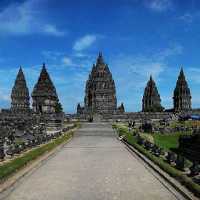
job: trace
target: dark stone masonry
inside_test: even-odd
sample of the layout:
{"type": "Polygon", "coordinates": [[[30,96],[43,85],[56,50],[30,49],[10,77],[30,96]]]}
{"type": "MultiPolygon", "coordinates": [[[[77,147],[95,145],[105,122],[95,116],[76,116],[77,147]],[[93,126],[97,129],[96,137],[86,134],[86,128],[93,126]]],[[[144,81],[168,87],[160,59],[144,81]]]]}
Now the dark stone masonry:
{"type": "Polygon", "coordinates": [[[33,105],[33,111],[37,113],[49,113],[49,114],[57,112],[56,111],[56,107],[59,102],[59,100],[57,94],[56,89],[46,69],[45,64],[43,64],[42,70],[39,77],[38,81],[35,86],[32,93],[33,105]]]}
{"type": "Polygon", "coordinates": [[[93,65],[92,70],[87,81],[86,86],[84,104],[85,102],[84,111],[86,113],[103,113],[112,114],[116,111],[117,107],[116,91],[115,87],[115,83],[112,77],[112,75],[109,69],[107,64],[104,63],[104,61],[103,57],[101,53],[99,53],[96,64],[93,65]]]}
{"type": "Polygon", "coordinates": [[[181,136],[179,140],[179,150],[183,156],[194,162],[195,162],[195,161],[200,163],[200,154],[199,156],[200,150],[200,144],[199,146],[200,140],[200,134],[194,134],[189,136],[181,136]]]}
{"type": "Polygon", "coordinates": [[[174,111],[177,112],[183,111],[187,111],[191,110],[191,96],[190,89],[189,89],[182,67],[177,81],[175,91],[174,89],[174,94],[173,98],[174,102],[174,111]]]}
{"type": "MultiPolygon", "coordinates": [[[[116,89],[115,82],[112,76],[112,74],[108,66],[105,62],[102,53],[99,53],[95,64],[93,64],[92,69],[86,82],[85,91],[84,105],[78,104],[77,107],[77,114],[69,116],[73,118],[87,120],[92,119],[94,116],[101,120],[107,120],[111,121],[122,120],[128,121],[129,120],[138,120],[161,119],[172,118],[174,114],[178,115],[182,113],[187,114],[200,113],[196,108],[195,112],[191,107],[191,94],[182,68],[181,70],[176,85],[173,96],[174,106],[171,110],[164,110],[161,104],[161,98],[155,82],[151,75],[144,90],[144,93],[142,101],[142,112],[125,112],[125,106],[122,102],[119,107],[117,104],[116,89]]],[[[24,74],[22,68],[19,69],[12,92],[11,97],[12,100],[10,109],[2,109],[0,116],[2,118],[14,118],[18,115],[31,116],[41,116],[40,118],[44,123],[57,121],[56,117],[62,113],[62,105],[60,104],[56,89],[47,71],[45,64],[44,63],[38,80],[34,87],[31,97],[32,97],[32,108],[30,108],[30,101],[29,92],[24,74]]]]}
{"type": "Polygon", "coordinates": [[[61,132],[63,128],[64,114],[62,111],[62,106],[59,102],[57,94],[56,89],[48,73],[44,64],[42,68],[41,73],[32,93],[32,97],[33,103],[32,108],[30,108],[30,100],[29,91],[26,82],[26,80],[21,66],[17,75],[11,95],[11,109],[2,109],[0,116],[0,159],[2,159],[6,156],[13,156],[14,154],[18,154],[27,148],[30,148],[47,141],[58,136],[61,132]]]}
{"type": "Polygon", "coordinates": [[[77,114],[79,115],[90,116],[96,114],[103,115],[107,115],[111,116],[117,113],[124,113],[124,107],[123,102],[119,108],[117,108],[117,103],[116,92],[115,83],[112,77],[112,75],[107,64],[104,61],[102,53],[99,53],[96,63],[95,65],[94,63],[92,69],[86,84],[84,103],[84,107],[81,107],[80,103],[79,105],[78,103],[77,110],[77,114]]]}
{"type": "Polygon", "coordinates": [[[108,66],[104,61],[102,53],[99,53],[96,63],[95,65],[94,63],[92,69],[86,84],[84,103],[84,106],[78,103],[77,108],[77,114],[70,116],[73,118],[77,118],[83,120],[87,120],[92,119],[98,115],[98,118],[105,121],[112,121],[121,120],[125,121],[132,120],[146,120],[157,119],[155,120],[164,119],[172,119],[172,118],[182,114],[200,114],[200,109],[192,110],[191,105],[191,94],[184,74],[183,69],[181,69],[176,85],[174,92],[173,99],[174,104],[173,108],[166,110],[164,108],[161,104],[161,98],[159,93],[155,82],[151,75],[144,90],[144,94],[142,100],[142,111],[138,112],[125,112],[125,106],[122,102],[118,108],[117,106],[116,89],[114,80],[108,66]]]}
{"type": "Polygon", "coordinates": [[[30,112],[30,102],[29,91],[26,82],[24,74],[22,68],[20,67],[18,74],[16,78],[14,86],[12,90],[11,97],[12,102],[11,103],[11,112],[14,113],[26,113],[30,112]]]}
{"type": "Polygon", "coordinates": [[[164,108],[161,105],[161,99],[156,86],[155,82],[152,77],[151,75],[150,78],[144,91],[144,93],[142,101],[142,111],[145,112],[159,112],[163,111],[164,108]]]}

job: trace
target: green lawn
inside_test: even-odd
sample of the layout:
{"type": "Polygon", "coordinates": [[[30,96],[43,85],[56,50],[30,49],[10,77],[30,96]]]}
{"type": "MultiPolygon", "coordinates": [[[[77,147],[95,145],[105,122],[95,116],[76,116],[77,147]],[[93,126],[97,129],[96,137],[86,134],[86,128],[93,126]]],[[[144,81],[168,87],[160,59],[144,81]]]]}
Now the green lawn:
{"type": "MultiPolygon", "coordinates": [[[[155,134],[153,135],[154,141],[154,143],[162,148],[169,150],[171,148],[178,148],[179,144],[179,137],[184,134],[180,133],[175,133],[173,134],[155,134]]],[[[185,133],[184,135],[186,135],[185,133]]]]}
{"type": "MultiPolygon", "coordinates": [[[[157,145],[158,146],[167,150],[170,150],[170,148],[178,148],[179,142],[178,143],[180,135],[182,135],[184,134],[180,132],[176,132],[178,133],[168,134],[157,134],[159,133],[154,134],[144,133],[140,133],[140,136],[146,140],[147,140],[157,145]]],[[[122,124],[118,125],[118,128],[122,129],[124,132],[126,128],[127,130],[127,126],[122,124]]],[[[185,136],[187,134],[185,133],[184,133],[185,136]]]]}

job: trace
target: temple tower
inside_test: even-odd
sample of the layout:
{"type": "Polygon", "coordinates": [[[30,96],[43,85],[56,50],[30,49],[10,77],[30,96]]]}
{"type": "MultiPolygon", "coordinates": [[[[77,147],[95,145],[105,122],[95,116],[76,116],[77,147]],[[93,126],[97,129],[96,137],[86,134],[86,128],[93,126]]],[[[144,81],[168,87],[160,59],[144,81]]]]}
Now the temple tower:
{"type": "Polygon", "coordinates": [[[59,102],[56,90],[50,77],[46,69],[45,65],[44,63],[38,80],[38,81],[35,86],[32,93],[33,103],[33,111],[36,113],[49,113],[49,114],[57,112],[56,111],[56,107],[58,106],[59,102]]]}
{"type": "Polygon", "coordinates": [[[156,86],[155,82],[152,77],[151,75],[150,78],[145,88],[142,103],[142,111],[145,112],[158,112],[163,111],[163,107],[161,105],[161,99],[156,86]]]}
{"type": "Polygon", "coordinates": [[[183,69],[181,68],[180,74],[179,74],[178,78],[174,92],[173,98],[174,106],[174,110],[175,112],[191,110],[191,95],[190,90],[187,83],[184,73],[183,69]]]}
{"type": "Polygon", "coordinates": [[[99,55],[97,59],[96,64],[94,64],[92,70],[86,83],[85,96],[84,102],[85,104],[84,108],[84,112],[88,114],[113,114],[117,109],[117,103],[116,94],[115,83],[112,77],[112,75],[109,69],[107,64],[105,64],[102,54],[103,53],[99,53],[99,55]]]}
{"type": "Polygon", "coordinates": [[[123,102],[122,102],[120,106],[119,106],[117,110],[118,110],[118,114],[124,114],[125,110],[123,102]]]}
{"type": "Polygon", "coordinates": [[[77,114],[80,115],[84,113],[84,107],[81,107],[80,103],[78,103],[77,108],[77,114]]]}
{"type": "Polygon", "coordinates": [[[16,78],[14,86],[12,89],[11,98],[11,112],[16,113],[22,114],[23,113],[28,113],[30,110],[30,104],[29,100],[30,100],[28,87],[27,86],[24,74],[22,68],[20,67],[19,71],[16,78]]]}

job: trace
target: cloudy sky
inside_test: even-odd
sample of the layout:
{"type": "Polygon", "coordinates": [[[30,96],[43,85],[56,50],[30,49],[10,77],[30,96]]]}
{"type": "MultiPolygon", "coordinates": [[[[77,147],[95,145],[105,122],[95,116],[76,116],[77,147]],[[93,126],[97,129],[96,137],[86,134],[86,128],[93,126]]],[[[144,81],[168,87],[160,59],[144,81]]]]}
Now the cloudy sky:
{"type": "Polygon", "coordinates": [[[191,90],[193,107],[200,107],[200,4],[199,0],[105,0],[77,0],[71,1],[59,0],[0,0],[0,108],[8,108],[10,105],[10,94],[19,66],[23,66],[27,81],[28,86],[31,93],[40,73],[42,63],[45,62],[51,77],[57,89],[58,94],[65,111],[69,113],[74,113],[78,102],[83,103],[85,84],[92,66],[96,59],[98,52],[102,51],[106,62],[108,63],[116,84],[118,104],[124,102],[127,111],[139,111],[141,108],[141,101],[145,85],[151,73],[157,84],[162,100],[163,107],[170,108],[172,105],[172,95],[181,66],[183,67],[191,90]]]}

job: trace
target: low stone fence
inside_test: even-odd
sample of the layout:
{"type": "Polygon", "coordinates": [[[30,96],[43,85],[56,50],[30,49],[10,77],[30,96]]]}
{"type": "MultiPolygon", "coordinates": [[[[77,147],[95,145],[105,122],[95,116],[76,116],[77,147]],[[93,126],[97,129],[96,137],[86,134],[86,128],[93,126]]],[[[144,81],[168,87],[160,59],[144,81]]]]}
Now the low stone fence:
{"type": "Polygon", "coordinates": [[[76,127],[78,125],[74,124],[69,124],[71,125],[68,125],[62,129],[55,131],[49,131],[45,133],[47,134],[39,134],[39,135],[26,138],[22,138],[21,142],[19,143],[9,141],[2,138],[1,137],[0,144],[0,161],[4,161],[5,159],[9,159],[16,155],[19,155],[24,152],[30,149],[45,143],[47,143],[52,140],[57,138],[68,131],[76,127]]]}
{"type": "Polygon", "coordinates": [[[183,186],[184,185],[190,190],[197,196],[200,197],[200,183],[199,179],[200,171],[200,167],[199,162],[197,162],[193,161],[192,165],[186,167],[186,161],[185,157],[180,154],[179,152],[175,153],[174,152],[165,150],[154,144],[141,137],[139,134],[130,131],[125,127],[121,127],[117,125],[113,125],[113,126],[117,131],[120,137],[119,138],[129,145],[133,147],[152,161],[157,165],[163,170],[180,182],[183,186]]]}

